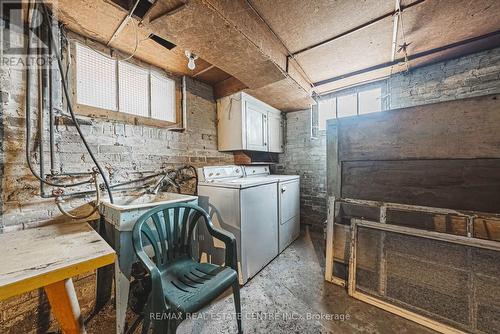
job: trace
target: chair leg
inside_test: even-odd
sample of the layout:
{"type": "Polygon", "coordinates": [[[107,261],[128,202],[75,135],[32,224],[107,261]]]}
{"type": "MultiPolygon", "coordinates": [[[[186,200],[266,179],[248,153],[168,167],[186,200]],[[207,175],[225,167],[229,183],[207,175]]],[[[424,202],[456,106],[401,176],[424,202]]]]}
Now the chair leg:
{"type": "Polygon", "coordinates": [[[168,333],[171,334],[176,334],[177,328],[179,324],[178,320],[172,319],[170,321],[169,319],[168,329],[168,333]]]}
{"type": "Polygon", "coordinates": [[[144,311],[142,329],[141,333],[143,334],[147,334],[149,330],[151,323],[151,316],[150,314],[149,301],[148,304],[146,304],[144,311]]]}
{"type": "Polygon", "coordinates": [[[239,281],[237,279],[233,284],[233,291],[235,306],[237,323],[238,327],[238,333],[243,333],[242,327],[241,312],[240,291],[239,281]]]}

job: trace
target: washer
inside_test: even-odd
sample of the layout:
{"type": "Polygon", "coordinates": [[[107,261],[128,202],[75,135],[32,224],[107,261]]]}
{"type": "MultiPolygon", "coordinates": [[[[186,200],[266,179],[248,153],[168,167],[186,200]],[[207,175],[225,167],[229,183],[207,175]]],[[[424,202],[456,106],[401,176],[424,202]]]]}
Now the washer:
{"type": "MultiPolygon", "coordinates": [[[[208,211],[215,226],[231,232],[235,235],[237,242],[238,261],[240,276],[240,284],[244,284],[270,262],[279,253],[278,230],[278,194],[276,190],[279,180],[265,176],[248,178],[244,176],[243,167],[231,165],[229,166],[205,167],[199,170],[198,196],[200,205],[208,211]]],[[[200,240],[201,260],[219,264],[224,263],[224,244],[217,240],[210,237],[205,229],[200,228],[200,240]]]]}
{"type": "Polygon", "coordinates": [[[244,173],[247,178],[259,178],[266,177],[277,181],[277,188],[279,227],[278,235],[279,245],[279,254],[294,241],[300,234],[300,175],[284,175],[270,174],[270,167],[266,165],[263,166],[243,166],[244,173]]]}

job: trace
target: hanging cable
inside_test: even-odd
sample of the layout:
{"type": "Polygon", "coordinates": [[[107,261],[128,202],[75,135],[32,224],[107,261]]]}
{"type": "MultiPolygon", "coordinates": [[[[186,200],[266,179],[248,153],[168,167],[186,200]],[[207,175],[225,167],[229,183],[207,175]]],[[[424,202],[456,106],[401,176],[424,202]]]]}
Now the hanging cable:
{"type": "MultiPolygon", "coordinates": [[[[93,153],[82,132],[73,110],[71,101],[67,86],[62,63],[61,59],[53,34],[52,29],[49,29],[52,44],[54,52],[58,65],[61,77],[63,90],[67,103],[68,110],[71,116],[73,122],[78,133],[81,138],[83,143],[100,174],[102,178],[108,194],[111,204],[113,201],[112,192],[109,183],[103,170],[93,153]]],[[[51,18],[45,5],[42,5],[44,14],[48,22],[50,22],[51,18]]]]}
{"type": "Polygon", "coordinates": [[[94,179],[94,183],[96,190],[96,199],[95,201],[93,210],[89,213],[81,216],[74,215],[66,211],[61,205],[65,202],[63,197],[64,193],[63,189],[57,189],[53,191],[53,194],[57,196],[55,200],[55,202],[57,206],[61,213],[73,219],[77,219],[79,220],[88,218],[98,211],[99,206],[100,202],[100,191],[98,181],[97,173],[93,175],[94,179]]]}

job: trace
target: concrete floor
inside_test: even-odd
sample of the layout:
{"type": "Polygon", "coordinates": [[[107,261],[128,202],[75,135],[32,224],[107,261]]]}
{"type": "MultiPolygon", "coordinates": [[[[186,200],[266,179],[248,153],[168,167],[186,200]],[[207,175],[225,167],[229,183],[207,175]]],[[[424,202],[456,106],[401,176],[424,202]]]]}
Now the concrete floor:
{"type": "MultiPolygon", "coordinates": [[[[349,297],[344,289],[338,286],[325,282],[323,278],[324,254],[324,243],[322,236],[303,231],[299,239],[295,242],[241,289],[242,299],[244,333],[399,333],[434,333],[419,325],[349,297]]],[[[237,333],[232,294],[229,293],[201,312],[198,318],[185,320],[178,329],[178,333],[237,333]]],[[[114,309],[110,305],[87,325],[88,333],[112,333],[114,329],[114,309]]],[[[140,333],[139,327],[135,332],[140,333]]]]}

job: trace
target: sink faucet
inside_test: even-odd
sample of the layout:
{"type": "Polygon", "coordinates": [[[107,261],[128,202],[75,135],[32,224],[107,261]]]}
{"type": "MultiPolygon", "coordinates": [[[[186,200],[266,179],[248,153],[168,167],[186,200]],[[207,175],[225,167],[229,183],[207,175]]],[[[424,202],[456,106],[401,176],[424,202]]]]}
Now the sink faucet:
{"type": "Polygon", "coordinates": [[[155,184],[156,185],[147,191],[149,192],[147,193],[156,195],[164,181],[166,181],[175,187],[178,192],[179,192],[180,188],[178,184],[176,184],[171,178],[170,179],[166,173],[159,179],[159,181],[155,184]]]}

